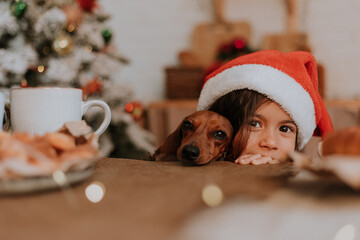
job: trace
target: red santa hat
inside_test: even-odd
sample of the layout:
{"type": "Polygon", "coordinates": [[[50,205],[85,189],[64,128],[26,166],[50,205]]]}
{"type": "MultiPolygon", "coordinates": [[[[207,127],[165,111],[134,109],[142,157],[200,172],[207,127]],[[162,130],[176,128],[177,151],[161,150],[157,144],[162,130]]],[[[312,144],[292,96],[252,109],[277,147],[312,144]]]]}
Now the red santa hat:
{"type": "Polygon", "coordinates": [[[298,131],[298,139],[299,149],[302,149],[309,140],[313,134],[319,136],[324,136],[333,129],[332,123],[328,113],[318,91],[318,80],[317,65],[313,56],[308,52],[299,51],[295,52],[284,53],[274,50],[265,50],[242,56],[235,59],[227,63],[206,77],[204,85],[199,98],[198,106],[198,110],[206,110],[219,98],[232,91],[242,89],[247,89],[256,91],[265,95],[270,99],[279,104],[290,116],[297,125],[298,131]]]}

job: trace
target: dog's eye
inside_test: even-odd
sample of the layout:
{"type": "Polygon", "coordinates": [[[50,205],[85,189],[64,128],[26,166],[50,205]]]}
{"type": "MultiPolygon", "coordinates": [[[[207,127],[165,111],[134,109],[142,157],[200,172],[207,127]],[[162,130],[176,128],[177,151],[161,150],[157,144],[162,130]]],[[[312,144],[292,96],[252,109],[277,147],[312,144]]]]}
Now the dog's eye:
{"type": "Polygon", "coordinates": [[[192,123],[188,121],[184,121],[186,122],[183,122],[182,126],[183,130],[191,130],[193,127],[192,123]]]}
{"type": "Polygon", "coordinates": [[[217,130],[219,131],[215,131],[213,134],[214,138],[218,139],[219,140],[225,140],[227,136],[225,132],[221,130],[217,130]]]}

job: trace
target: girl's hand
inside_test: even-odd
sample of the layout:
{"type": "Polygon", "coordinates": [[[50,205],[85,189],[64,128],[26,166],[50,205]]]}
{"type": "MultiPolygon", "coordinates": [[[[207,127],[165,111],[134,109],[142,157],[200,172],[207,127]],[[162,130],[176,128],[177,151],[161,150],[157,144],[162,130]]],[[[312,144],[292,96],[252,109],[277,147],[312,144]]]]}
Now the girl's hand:
{"type": "Polygon", "coordinates": [[[242,155],[238,158],[234,162],[243,165],[252,164],[252,165],[271,164],[277,164],[281,162],[268,156],[263,156],[259,154],[245,154],[247,155],[242,155]]]}

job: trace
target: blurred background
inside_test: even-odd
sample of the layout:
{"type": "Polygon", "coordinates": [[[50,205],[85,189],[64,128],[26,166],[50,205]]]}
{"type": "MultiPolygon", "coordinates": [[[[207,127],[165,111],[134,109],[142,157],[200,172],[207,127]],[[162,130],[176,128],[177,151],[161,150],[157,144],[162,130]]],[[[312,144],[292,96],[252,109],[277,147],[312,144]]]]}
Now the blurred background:
{"type": "MultiPolygon", "coordinates": [[[[131,65],[124,68],[116,75],[117,81],[130,84],[136,91],[137,97],[144,101],[165,98],[165,80],[164,67],[179,64],[178,53],[192,47],[191,37],[196,26],[202,23],[210,23],[215,21],[212,0],[155,0],[151,1],[141,0],[128,1],[124,0],[103,0],[99,2],[112,16],[110,23],[114,32],[116,44],[122,53],[131,60],[131,65]]],[[[303,33],[307,35],[307,43],[318,62],[324,65],[326,72],[326,97],[330,99],[345,99],[360,98],[360,85],[358,77],[360,73],[360,33],[359,29],[360,17],[360,2],[356,0],[341,1],[335,0],[296,0],[294,8],[294,21],[292,30],[303,33]]],[[[222,0],[224,20],[231,22],[248,22],[251,27],[251,32],[248,44],[255,49],[264,49],[264,38],[268,35],[287,33],[289,23],[288,12],[288,1],[282,0],[222,0]]]]}
{"type": "MultiPolygon", "coordinates": [[[[330,0],[178,0],[167,1],[163,0],[147,1],[117,1],[103,0],[103,5],[112,15],[110,22],[116,36],[115,41],[121,52],[132,60],[130,64],[117,73],[116,81],[130,85],[136,91],[136,97],[145,104],[147,111],[147,126],[155,135],[157,144],[163,141],[177,126],[183,117],[195,110],[196,102],[188,99],[196,99],[200,90],[203,77],[224,62],[239,55],[262,49],[277,49],[284,52],[299,50],[310,51],[315,57],[319,65],[319,91],[325,100],[336,129],[360,124],[359,104],[360,92],[360,68],[356,66],[360,65],[360,33],[357,29],[360,21],[360,2],[355,0],[344,1],[330,0]],[[233,50],[237,40],[244,41],[245,47],[233,50]]],[[[316,152],[318,139],[314,137],[305,150],[312,154],[316,152]]]]}
{"type": "MultiPolygon", "coordinates": [[[[100,137],[102,156],[144,159],[174,130],[185,116],[195,111],[204,76],[229,60],[241,55],[264,49],[276,49],[283,52],[302,50],[311,52],[318,62],[319,92],[324,98],[336,129],[360,124],[360,50],[359,12],[360,2],[356,0],[339,1],[335,0],[157,0],[150,1],[141,0],[1,0],[0,5],[0,84],[4,93],[8,95],[8,89],[15,86],[26,87],[50,85],[80,87],[84,92],[84,99],[104,99],[112,109],[112,122],[106,133],[100,137]]],[[[101,122],[102,116],[96,110],[86,113],[86,119],[94,128],[101,122]]]]}

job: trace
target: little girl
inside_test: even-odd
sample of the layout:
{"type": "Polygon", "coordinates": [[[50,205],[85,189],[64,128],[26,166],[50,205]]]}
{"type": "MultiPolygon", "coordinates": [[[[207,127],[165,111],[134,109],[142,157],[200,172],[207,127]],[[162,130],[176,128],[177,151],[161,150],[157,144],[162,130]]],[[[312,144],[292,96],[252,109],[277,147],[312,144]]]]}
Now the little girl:
{"type": "Polygon", "coordinates": [[[310,53],[301,51],[285,53],[273,50],[265,50],[239,57],[227,63],[209,75],[206,79],[199,99],[198,110],[210,110],[227,117],[232,124],[235,132],[229,158],[237,163],[242,164],[257,164],[276,163],[287,157],[288,151],[301,150],[310,139],[312,135],[323,136],[333,129],[331,120],[318,91],[317,66],[314,58],[310,53]]]}

